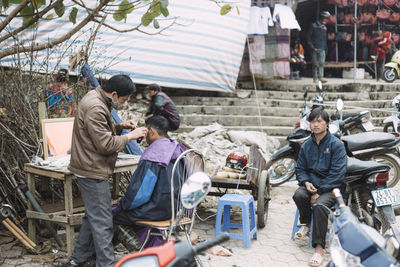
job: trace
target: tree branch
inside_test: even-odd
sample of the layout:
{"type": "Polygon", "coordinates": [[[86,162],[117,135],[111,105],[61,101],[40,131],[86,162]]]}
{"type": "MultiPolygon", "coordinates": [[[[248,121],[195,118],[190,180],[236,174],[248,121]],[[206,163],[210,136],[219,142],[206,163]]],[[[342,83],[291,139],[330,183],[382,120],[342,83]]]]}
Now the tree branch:
{"type": "Polygon", "coordinates": [[[30,0],[26,0],[23,2],[14,9],[0,24],[0,33],[9,23],[18,13],[19,12],[30,2],[30,0]]]}
{"type": "Polygon", "coordinates": [[[71,37],[77,32],[85,26],[89,21],[93,21],[94,20],[94,16],[98,14],[98,12],[110,1],[108,0],[102,0],[104,1],[99,1],[99,6],[83,20],[74,28],[69,32],[63,36],[47,43],[38,44],[30,46],[16,47],[4,50],[5,51],[0,52],[0,59],[5,57],[11,55],[19,53],[36,51],[44,49],[51,48],[63,42],[71,37]]]}
{"type": "Polygon", "coordinates": [[[35,23],[41,18],[49,11],[54,8],[57,4],[63,1],[64,0],[57,0],[51,5],[50,5],[44,9],[40,12],[36,14],[34,18],[28,23],[5,35],[0,37],[0,43],[6,40],[12,36],[15,36],[20,32],[26,29],[35,23]]]}

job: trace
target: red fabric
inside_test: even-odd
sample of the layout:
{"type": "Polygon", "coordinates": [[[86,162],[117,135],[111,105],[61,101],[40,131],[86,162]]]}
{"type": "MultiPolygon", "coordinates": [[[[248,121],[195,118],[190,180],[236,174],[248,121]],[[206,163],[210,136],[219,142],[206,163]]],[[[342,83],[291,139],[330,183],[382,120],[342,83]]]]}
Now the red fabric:
{"type": "Polygon", "coordinates": [[[383,46],[378,44],[381,42],[382,42],[382,38],[378,37],[374,39],[374,44],[372,48],[372,55],[376,55],[375,56],[378,54],[377,60],[382,61],[380,60],[385,60],[385,53],[386,53],[382,47],[383,46]]]}

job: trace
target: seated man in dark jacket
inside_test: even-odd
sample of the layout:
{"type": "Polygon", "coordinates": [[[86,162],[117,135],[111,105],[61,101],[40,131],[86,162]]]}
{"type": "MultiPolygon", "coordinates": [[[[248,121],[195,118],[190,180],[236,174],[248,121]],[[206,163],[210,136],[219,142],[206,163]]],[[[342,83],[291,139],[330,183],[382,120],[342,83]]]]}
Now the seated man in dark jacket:
{"type": "Polygon", "coordinates": [[[180,125],[180,117],[179,112],[173,101],[163,92],[158,84],[149,84],[145,89],[145,90],[151,98],[150,105],[146,113],[146,117],[149,117],[159,115],[163,116],[169,121],[168,131],[174,131],[178,129],[180,125]]]}
{"type": "MultiPolygon", "coordinates": [[[[172,169],[176,159],[186,150],[184,146],[173,140],[168,138],[167,131],[168,123],[167,119],[161,116],[155,116],[150,118],[146,122],[146,126],[149,130],[146,136],[146,140],[149,146],[144,152],[140,159],[138,166],[133,175],[124,196],[120,200],[121,211],[114,217],[114,224],[132,226],[138,231],[140,228],[134,226],[134,222],[142,220],[153,221],[166,220],[171,217],[170,183],[172,169]]],[[[178,195],[180,186],[179,177],[174,177],[175,201],[178,195]]],[[[177,168],[183,168],[175,173],[183,173],[184,164],[177,168]]]]}
{"type": "Polygon", "coordinates": [[[300,218],[300,222],[304,224],[296,234],[296,238],[302,238],[308,235],[310,230],[311,216],[313,212],[312,246],[315,248],[315,252],[309,262],[310,266],[321,266],[323,258],[323,252],[325,245],[325,238],[327,230],[328,218],[329,211],[324,207],[319,204],[331,207],[335,204],[335,199],[331,191],[335,188],[339,188],[343,191],[345,184],[345,177],[347,162],[346,152],[343,143],[328,131],[329,115],[323,108],[319,107],[313,110],[309,116],[310,128],[313,133],[309,139],[303,144],[300,150],[296,167],[296,177],[300,186],[296,191],[293,198],[299,210],[300,218]]]}

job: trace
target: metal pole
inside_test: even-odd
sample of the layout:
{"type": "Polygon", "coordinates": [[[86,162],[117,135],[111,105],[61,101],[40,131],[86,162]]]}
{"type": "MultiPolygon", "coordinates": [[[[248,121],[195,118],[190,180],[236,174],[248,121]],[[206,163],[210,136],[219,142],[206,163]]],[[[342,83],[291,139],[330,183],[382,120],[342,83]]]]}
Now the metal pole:
{"type": "Polygon", "coordinates": [[[357,51],[357,8],[358,2],[359,1],[355,0],[355,5],[354,21],[355,19],[354,28],[354,44],[353,42],[354,48],[354,58],[353,75],[353,79],[355,83],[356,77],[356,69],[357,51]]]}

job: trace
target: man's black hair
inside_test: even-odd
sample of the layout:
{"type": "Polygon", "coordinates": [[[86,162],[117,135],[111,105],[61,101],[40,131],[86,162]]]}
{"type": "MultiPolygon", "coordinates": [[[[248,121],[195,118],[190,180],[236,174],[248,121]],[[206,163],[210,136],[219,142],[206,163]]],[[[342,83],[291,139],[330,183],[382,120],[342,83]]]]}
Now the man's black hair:
{"type": "Polygon", "coordinates": [[[150,118],[146,120],[146,126],[148,129],[153,128],[155,129],[160,136],[169,138],[168,133],[169,122],[168,121],[165,117],[158,115],[156,116],[150,117],[150,118]]]}
{"type": "Polygon", "coordinates": [[[149,84],[148,86],[145,87],[146,92],[148,90],[159,91],[157,92],[161,91],[161,88],[158,84],[154,83],[153,84],[149,84]]]}
{"type": "Polygon", "coordinates": [[[131,94],[135,92],[136,90],[135,84],[133,82],[129,76],[125,75],[116,75],[112,77],[111,77],[102,88],[103,88],[103,90],[111,94],[115,90],[118,96],[119,97],[126,96],[131,94]]]}
{"type": "Polygon", "coordinates": [[[329,114],[322,108],[324,107],[317,107],[312,110],[308,118],[309,123],[310,122],[314,120],[316,118],[321,117],[328,125],[329,123],[329,114]]]}

